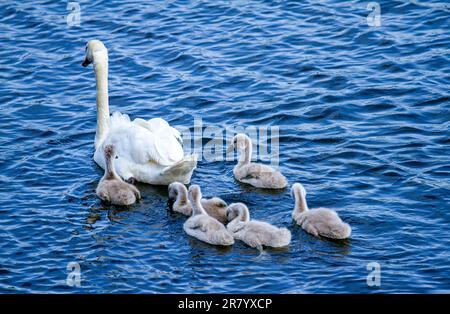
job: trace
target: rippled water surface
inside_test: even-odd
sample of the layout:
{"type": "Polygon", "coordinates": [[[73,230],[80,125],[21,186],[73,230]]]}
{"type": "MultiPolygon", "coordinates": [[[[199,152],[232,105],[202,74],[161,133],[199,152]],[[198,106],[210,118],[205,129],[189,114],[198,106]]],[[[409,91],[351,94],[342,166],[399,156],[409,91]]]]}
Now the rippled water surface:
{"type": "Polygon", "coordinates": [[[67,26],[67,1],[7,1],[0,4],[0,292],[115,293],[191,292],[361,293],[382,292],[450,292],[449,246],[450,242],[449,88],[450,6],[444,1],[381,1],[381,27],[368,26],[366,1],[131,1],[81,1],[81,26],[67,26]],[[191,183],[202,185],[205,195],[219,195],[229,202],[242,200],[249,205],[254,218],[290,228],[294,239],[287,250],[259,253],[239,242],[230,249],[219,249],[191,239],[181,230],[185,218],[167,211],[167,188],[139,185],[144,201],[128,210],[103,206],[93,192],[103,172],[92,160],[96,120],[95,83],[92,67],[82,68],[85,41],[95,38],[103,40],[110,51],[110,111],[119,110],[134,117],[163,117],[175,126],[194,128],[194,117],[202,118],[204,126],[278,126],[280,130],[280,167],[291,183],[299,181],[307,187],[310,207],[333,207],[354,228],[351,240],[335,242],[314,238],[296,226],[289,217],[293,206],[288,190],[271,194],[238,184],[232,178],[233,161],[200,161],[191,183]],[[81,288],[66,286],[67,263],[76,261],[81,267],[81,288]],[[381,287],[369,287],[366,281],[370,261],[381,264],[381,287]]]}

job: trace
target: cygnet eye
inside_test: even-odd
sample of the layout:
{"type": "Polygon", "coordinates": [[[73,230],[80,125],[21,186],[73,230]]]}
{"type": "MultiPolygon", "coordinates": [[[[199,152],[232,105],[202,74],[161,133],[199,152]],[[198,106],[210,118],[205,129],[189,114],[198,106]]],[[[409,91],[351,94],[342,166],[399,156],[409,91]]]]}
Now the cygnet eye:
{"type": "Polygon", "coordinates": [[[118,159],[120,157],[116,156],[115,159],[118,159]]]}

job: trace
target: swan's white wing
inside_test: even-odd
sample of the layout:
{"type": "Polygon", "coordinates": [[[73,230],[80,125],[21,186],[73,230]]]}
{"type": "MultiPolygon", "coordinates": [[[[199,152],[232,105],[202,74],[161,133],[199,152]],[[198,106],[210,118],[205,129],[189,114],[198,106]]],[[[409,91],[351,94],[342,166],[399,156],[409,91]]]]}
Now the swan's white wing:
{"type": "Polygon", "coordinates": [[[159,160],[158,164],[167,165],[171,165],[179,161],[185,156],[181,145],[182,141],[181,135],[179,131],[169,125],[168,122],[161,118],[156,118],[146,121],[142,119],[135,119],[133,123],[147,129],[153,134],[155,139],[153,142],[153,151],[149,152],[153,158],[159,160]]]}
{"type": "Polygon", "coordinates": [[[165,166],[169,166],[181,160],[184,155],[182,147],[178,140],[179,132],[175,129],[169,126],[165,120],[161,119],[152,119],[151,122],[141,119],[137,119],[130,123],[129,116],[115,112],[111,118],[110,135],[109,139],[116,147],[118,155],[126,158],[135,163],[142,164],[149,162],[153,162],[165,166]]]}
{"type": "Polygon", "coordinates": [[[174,137],[181,143],[182,141],[181,135],[179,131],[176,129],[170,126],[168,122],[161,118],[154,118],[147,121],[146,121],[142,119],[138,118],[133,121],[133,122],[137,124],[150,130],[151,132],[170,135],[174,137]]]}

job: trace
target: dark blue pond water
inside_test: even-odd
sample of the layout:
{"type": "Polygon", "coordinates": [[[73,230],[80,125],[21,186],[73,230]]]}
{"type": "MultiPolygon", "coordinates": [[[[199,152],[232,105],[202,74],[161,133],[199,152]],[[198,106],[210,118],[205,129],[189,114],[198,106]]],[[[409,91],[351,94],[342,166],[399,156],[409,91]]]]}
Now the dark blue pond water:
{"type": "Polygon", "coordinates": [[[163,1],[82,1],[80,26],[67,25],[67,1],[1,1],[0,11],[0,292],[115,293],[190,292],[362,293],[383,292],[450,292],[450,215],[449,94],[450,72],[450,6],[443,1],[381,1],[381,27],[368,26],[366,1],[163,1]],[[201,160],[191,182],[201,185],[205,195],[219,195],[227,201],[246,201],[255,218],[290,228],[293,238],[289,249],[262,254],[240,243],[226,250],[208,246],[188,237],[181,228],[185,218],[167,211],[167,189],[139,184],[144,201],[128,210],[103,206],[93,193],[103,171],[92,161],[96,114],[93,68],[81,68],[86,40],[95,38],[103,40],[110,51],[110,107],[135,117],[163,117],[173,125],[193,129],[195,117],[202,118],[204,126],[272,126],[280,129],[279,155],[281,169],[291,183],[299,181],[307,187],[310,207],[333,207],[354,228],[350,241],[334,242],[314,238],[292,223],[290,216],[293,205],[288,190],[271,194],[236,184],[231,173],[234,162],[201,160]],[[81,288],[66,285],[68,262],[78,262],[81,268],[81,288]],[[367,286],[368,262],[381,265],[381,286],[367,286]]]}

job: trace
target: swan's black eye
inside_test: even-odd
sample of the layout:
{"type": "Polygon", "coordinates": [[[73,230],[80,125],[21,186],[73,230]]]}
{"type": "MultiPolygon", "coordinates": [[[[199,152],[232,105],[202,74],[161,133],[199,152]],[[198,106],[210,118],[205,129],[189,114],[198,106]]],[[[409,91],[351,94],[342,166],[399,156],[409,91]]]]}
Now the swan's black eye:
{"type": "Polygon", "coordinates": [[[118,159],[120,157],[116,156],[115,159],[118,159]]]}

